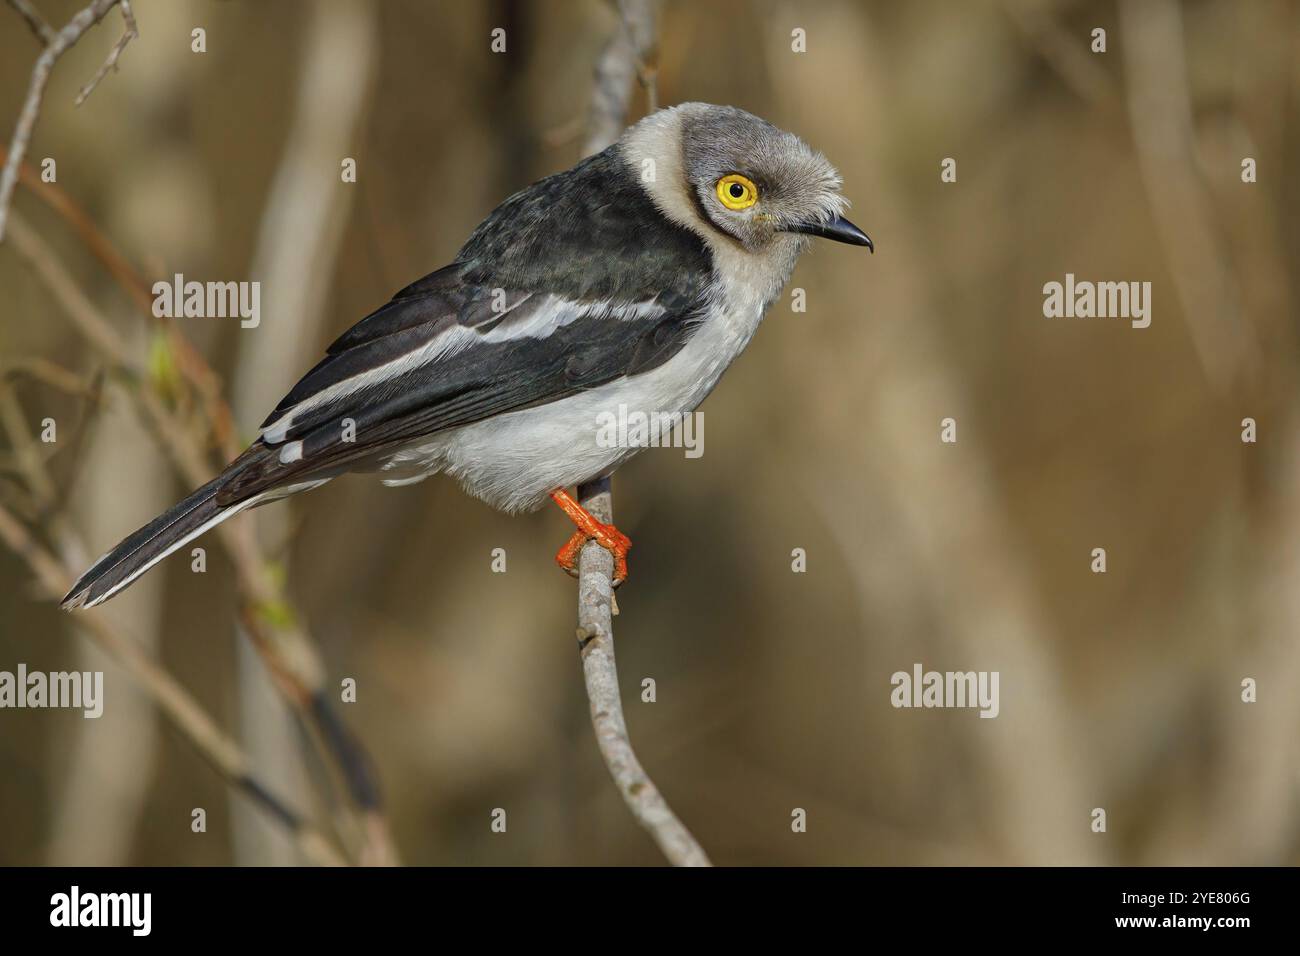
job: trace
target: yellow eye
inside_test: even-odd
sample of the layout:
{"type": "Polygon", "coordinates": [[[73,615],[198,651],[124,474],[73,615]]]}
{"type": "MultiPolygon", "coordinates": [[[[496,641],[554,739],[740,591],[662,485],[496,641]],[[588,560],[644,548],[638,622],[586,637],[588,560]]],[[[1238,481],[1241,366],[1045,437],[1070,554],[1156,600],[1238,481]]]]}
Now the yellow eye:
{"type": "Polygon", "coordinates": [[[733,173],[725,176],[718,180],[716,190],[720,202],[727,208],[733,210],[743,210],[755,204],[758,198],[757,188],[753,182],[742,175],[733,173]]]}

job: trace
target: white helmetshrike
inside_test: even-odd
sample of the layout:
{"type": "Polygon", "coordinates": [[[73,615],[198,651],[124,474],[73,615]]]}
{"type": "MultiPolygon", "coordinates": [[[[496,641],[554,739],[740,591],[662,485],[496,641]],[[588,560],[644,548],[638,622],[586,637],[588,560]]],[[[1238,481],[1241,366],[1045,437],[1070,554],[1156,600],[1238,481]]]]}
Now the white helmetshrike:
{"type": "Polygon", "coordinates": [[[795,136],[737,108],[688,103],[646,116],[608,149],[509,197],[477,227],[451,264],[419,280],[339,337],[263,422],[261,436],[217,477],[120,543],[82,575],[62,602],[64,608],[91,607],[114,595],[166,556],[235,513],[320,485],[347,471],[375,471],[389,486],[410,483],[441,471],[456,478],[468,492],[507,512],[535,509],[552,497],[579,527],[556,557],[570,571],[583,542],[592,538],[615,553],[617,579],[625,579],[628,539],[581,508],[564,488],[609,474],[639,449],[598,441],[602,413],[624,408],[646,414],[688,414],[700,404],[750,339],[813,235],[872,248],[867,235],[844,218],[839,176],[829,163],[795,136]]]}

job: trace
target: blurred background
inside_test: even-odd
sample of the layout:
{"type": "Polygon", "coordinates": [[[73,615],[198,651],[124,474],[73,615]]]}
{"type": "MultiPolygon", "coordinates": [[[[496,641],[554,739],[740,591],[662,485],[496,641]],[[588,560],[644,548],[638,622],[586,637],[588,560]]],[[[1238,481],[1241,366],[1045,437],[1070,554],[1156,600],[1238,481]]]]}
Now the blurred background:
{"type": "MultiPolygon", "coordinates": [[[[706,405],[704,457],[651,449],[615,476],[617,524],[637,543],[615,630],[628,725],[643,764],[716,862],[726,864],[1295,864],[1299,858],[1300,460],[1295,287],[1300,255],[1300,4],[1288,2],[730,2],[664,4],[654,57],[659,101],[733,103],[799,134],[833,161],[877,254],[823,243],[801,261],[790,286],[806,290],[806,313],[782,301],[706,405]],[[928,669],[1000,671],[1000,715],[890,707],[890,675],[920,662],[928,669]],[[1152,282],[1152,324],[1043,318],[1042,286],[1070,272],[1081,279],[1152,282]],[[943,418],[957,421],[957,443],[939,442],[943,418]],[[1107,573],[1092,573],[1093,548],[1106,548],[1107,573]],[[793,809],[807,810],[807,833],[791,832],[793,809]],[[1258,681],[1258,702],[1241,702],[1244,679],[1258,681]],[[1242,442],[1243,418],[1256,420],[1258,442],[1242,442]]],[[[134,2],[140,33],[83,107],[72,103],[123,29],[116,9],[56,63],[26,161],[57,160],[57,187],[74,213],[22,184],[0,256],[0,370],[6,429],[0,440],[0,504],[73,572],[212,474],[334,337],[412,280],[448,262],[475,224],[509,193],[580,158],[596,65],[620,20],[605,2],[134,2]],[[261,326],[225,319],[151,320],[128,276],[152,283],[180,272],[188,279],[262,282],[261,326]],[[86,339],[69,282],[122,347],[115,361],[86,339]],[[143,407],[184,428],[190,460],[148,426],[143,407]],[[44,418],[59,423],[55,444],[36,442],[44,418]]],[[[394,851],[410,864],[658,864],[663,858],[625,810],[594,746],[574,636],[575,589],[551,558],[572,528],[556,508],[511,519],[439,479],[396,490],[360,475],[235,520],[261,557],[208,536],[205,574],[181,552],[111,604],[75,617],[60,612],[22,557],[0,548],[0,670],[105,670],[106,712],[0,710],[0,864],[260,864],[302,862],[303,845],[212,768],[94,639],[110,632],[160,662],[275,793],[352,849],[344,786],[324,771],[318,737],[247,640],[249,629],[316,655],[301,667],[371,756],[394,851]],[[508,813],[507,833],[491,832],[494,808],[508,813]],[[338,700],[344,679],[356,680],[356,702],[338,700]]],[[[0,8],[0,137],[8,143],[41,45],[10,6],[0,8]]],[[[84,4],[37,0],[57,28],[84,4]]],[[[628,121],[645,113],[647,92],[635,88],[628,121]]]]}

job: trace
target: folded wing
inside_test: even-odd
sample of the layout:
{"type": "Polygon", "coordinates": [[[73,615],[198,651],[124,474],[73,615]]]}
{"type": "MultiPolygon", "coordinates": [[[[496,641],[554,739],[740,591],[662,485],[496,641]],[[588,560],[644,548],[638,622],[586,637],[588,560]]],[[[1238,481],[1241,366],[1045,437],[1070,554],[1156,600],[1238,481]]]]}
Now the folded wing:
{"type": "Polygon", "coordinates": [[[703,316],[706,303],[699,288],[686,293],[663,292],[639,301],[575,300],[548,293],[491,288],[465,280],[457,266],[450,266],[407,288],[332,344],[325,358],[302,378],[266,420],[258,444],[280,452],[260,457],[220,490],[217,503],[227,506],[281,486],[368,465],[386,454],[438,432],[506,412],[546,403],[657,367],[680,351],[703,316]]]}

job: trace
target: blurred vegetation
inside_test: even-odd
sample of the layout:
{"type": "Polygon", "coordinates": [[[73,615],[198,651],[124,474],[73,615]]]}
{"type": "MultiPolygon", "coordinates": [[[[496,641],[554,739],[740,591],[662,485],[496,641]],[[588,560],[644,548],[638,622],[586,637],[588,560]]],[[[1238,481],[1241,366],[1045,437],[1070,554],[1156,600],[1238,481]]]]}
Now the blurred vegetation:
{"type": "MultiPolygon", "coordinates": [[[[666,4],[660,27],[659,99],[736,104],[798,133],[835,163],[877,255],[825,244],[803,259],[791,284],[808,292],[804,314],[782,301],[707,404],[704,457],[652,449],[616,475],[617,524],[637,543],[616,626],[629,726],[648,771],[718,864],[1297,863],[1300,528],[1295,278],[1300,272],[1300,3],[1209,0],[1135,8],[1085,2],[678,2],[666,4]],[[890,708],[890,675],[919,661],[933,669],[1001,671],[1001,716],[890,708]],[[1070,272],[1082,279],[1153,282],[1153,324],[1043,318],[1041,286],[1070,272]],[[959,422],[955,446],[937,440],[945,417],[959,422]],[[1258,444],[1240,442],[1242,418],[1259,422],[1258,444]],[[1107,809],[1108,833],[1089,832],[1093,807],[1107,809]],[[1259,703],[1240,702],[1245,677],[1259,680],[1259,703]],[[807,549],[808,573],[791,573],[791,549],[807,549]],[[1245,156],[1258,159],[1259,182],[1240,181],[1245,156]],[[790,832],[794,807],[808,810],[808,833],[790,832]],[[1093,28],[1107,30],[1107,53],[1088,51],[1093,28]],[[1095,547],[1107,549],[1107,574],[1089,571],[1095,547]],[[957,182],[939,181],[944,157],[957,159],[957,182]],[[640,702],[642,678],[656,679],[657,702],[640,702]],[[791,52],[792,29],[806,30],[807,53],[791,52]]],[[[574,589],[551,559],[571,528],[559,512],[501,516],[441,478],[398,490],[352,475],[284,505],[273,554],[286,562],[289,589],[321,645],[331,687],[354,676],[359,696],[341,712],[374,755],[405,862],[446,864],[656,864],[656,849],[625,813],[592,744],[573,639],[574,589]],[[489,831],[494,807],[508,810],[508,834],[489,831]],[[506,549],[508,573],[491,572],[492,549],[506,549]]],[[[474,225],[510,192],[576,161],[594,61],[617,21],[600,2],[388,3],[365,6],[376,21],[377,64],[355,140],[355,191],[314,319],[291,332],[291,359],[247,386],[273,403],[338,334],[405,284],[448,262],[474,225]],[[507,29],[507,54],[489,51],[492,28],[507,29]]],[[[84,107],[71,102],[120,31],[112,15],[57,64],[28,158],[57,157],[59,182],[149,278],[246,279],[293,115],[309,1],[137,0],[140,35],[84,107]],[[207,29],[207,54],[189,52],[193,27],[207,29]]],[[[72,711],[0,711],[0,863],[239,863],[227,788],[169,728],[125,731],[114,707],[137,691],[110,669],[106,717],[88,722],[72,711]],[[75,741],[122,755],[94,779],[73,757],[75,741]],[[69,780],[83,793],[130,795],[69,814],[69,780]],[[208,833],[190,833],[191,808],[208,808],[208,833]]],[[[110,392],[99,406],[24,379],[18,391],[28,421],[88,422],[91,448],[52,454],[50,468],[90,546],[101,551],[188,491],[110,392]]],[[[179,554],[101,612],[154,639],[162,661],[226,726],[235,726],[239,689],[231,566],[212,543],[206,575],[179,554]]],[[[25,565],[0,552],[0,669],[102,667],[52,602],[34,597],[25,565]]],[[[0,245],[0,360],[38,355],[90,377],[97,363],[20,259],[0,245]]],[[[58,218],[20,188],[15,202],[158,377],[176,374],[125,295],[58,218]]],[[[11,9],[0,8],[0,114],[7,139],[39,47],[11,9]]],[[[243,347],[277,323],[268,288],[259,330],[221,319],[183,319],[182,330],[229,384],[243,347]]],[[[47,21],[65,23],[77,0],[40,0],[47,21]]],[[[260,420],[250,413],[234,423],[247,438],[260,420]]]]}

